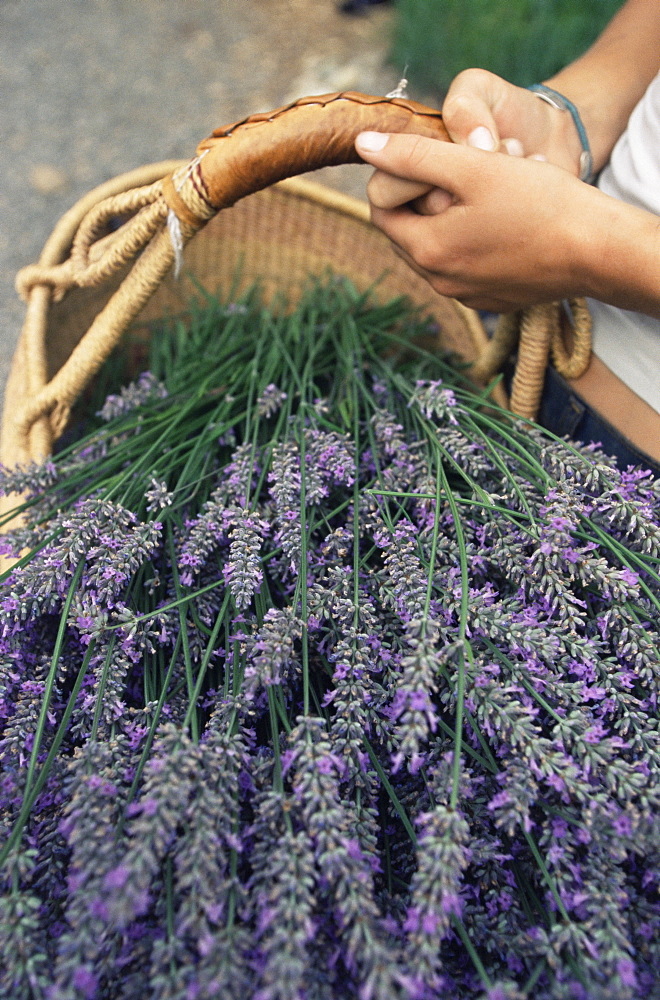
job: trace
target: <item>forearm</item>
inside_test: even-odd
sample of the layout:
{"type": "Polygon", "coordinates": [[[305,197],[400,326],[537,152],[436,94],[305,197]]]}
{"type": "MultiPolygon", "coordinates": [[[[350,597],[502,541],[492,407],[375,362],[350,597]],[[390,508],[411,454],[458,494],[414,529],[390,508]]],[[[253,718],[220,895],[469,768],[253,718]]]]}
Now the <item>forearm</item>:
{"type": "Polygon", "coordinates": [[[600,170],[608,160],[614,144],[625,128],[631,112],[660,68],[660,4],[655,0],[628,0],[619,11],[595,43],[579,58],[546,82],[551,87],[565,95],[578,107],[588,135],[596,171],[600,170]]]}
{"type": "Polygon", "coordinates": [[[570,229],[575,271],[581,276],[581,293],[622,308],[660,318],[660,222],[653,214],[590,189],[591,203],[581,222],[574,218],[570,229]]]}

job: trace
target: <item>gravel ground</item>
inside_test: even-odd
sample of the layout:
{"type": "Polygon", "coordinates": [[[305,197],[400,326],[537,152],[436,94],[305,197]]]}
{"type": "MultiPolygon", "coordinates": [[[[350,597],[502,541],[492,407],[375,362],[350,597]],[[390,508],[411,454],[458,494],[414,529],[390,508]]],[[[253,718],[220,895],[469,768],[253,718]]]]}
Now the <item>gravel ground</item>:
{"type": "MultiPolygon", "coordinates": [[[[383,94],[395,87],[400,71],[386,62],[392,25],[391,7],[377,5],[358,17],[341,14],[332,0],[51,0],[0,0],[0,347],[0,387],[2,391],[24,313],[13,287],[17,269],[36,260],[44,241],[60,215],[86,191],[117,174],[149,162],[192,155],[198,142],[215,128],[257,111],[266,111],[304,95],[350,89],[383,94]]],[[[362,196],[368,168],[348,166],[320,171],[322,182],[362,196]]]]}

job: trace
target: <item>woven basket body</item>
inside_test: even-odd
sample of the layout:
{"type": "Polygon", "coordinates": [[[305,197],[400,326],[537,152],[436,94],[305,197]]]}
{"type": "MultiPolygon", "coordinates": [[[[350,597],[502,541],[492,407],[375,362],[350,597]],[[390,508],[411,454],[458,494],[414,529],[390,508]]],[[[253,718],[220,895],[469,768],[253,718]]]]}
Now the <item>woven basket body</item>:
{"type": "MultiPolygon", "coordinates": [[[[485,336],[477,320],[457,302],[434,294],[429,285],[394,254],[388,240],[369,222],[367,204],[302,178],[292,178],[249,196],[219,213],[186,245],[180,278],[169,273],[135,319],[140,323],[184,312],[194,297],[196,282],[212,293],[225,294],[234,289],[238,294],[258,280],[267,301],[282,292],[292,303],[310,275],[321,275],[328,271],[348,277],[361,290],[374,286],[374,296],[381,301],[404,294],[437,321],[440,346],[470,362],[482,351],[485,336]]],[[[25,329],[17,345],[6,390],[0,459],[7,467],[40,459],[50,451],[53,435],[38,425],[23,440],[16,430],[17,418],[27,401],[59,371],[125,277],[125,270],[97,288],[72,288],[60,302],[45,302],[42,336],[30,336],[25,329]]],[[[50,243],[61,244],[62,259],[68,250],[65,231],[50,243]]],[[[134,184],[134,174],[127,175],[126,185],[134,184]]],[[[63,229],[73,228],[65,218],[63,229]]]]}

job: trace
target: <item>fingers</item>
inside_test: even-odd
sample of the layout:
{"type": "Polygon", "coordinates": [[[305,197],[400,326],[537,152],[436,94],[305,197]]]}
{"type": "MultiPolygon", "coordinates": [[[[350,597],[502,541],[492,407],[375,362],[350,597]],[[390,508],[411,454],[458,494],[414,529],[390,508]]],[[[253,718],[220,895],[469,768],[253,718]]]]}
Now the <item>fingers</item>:
{"type": "Polygon", "coordinates": [[[481,69],[469,69],[457,75],[450,87],[443,105],[443,120],[452,140],[456,143],[490,151],[499,151],[515,156],[528,156],[539,151],[534,137],[538,129],[538,102],[530,102],[530,92],[513,85],[494,74],[481,69]]]}
{"type": "Polygon", "coordinates": [[[452,197],[448,192],[425,183],[410,181],[397,177],[380,170],[375,170],[367,185],[367,195],[372,207],[387,210],[392,210],[407,205],[419,214],[432,215],[445,210],[452,203],[452,197]]]}
{"type": "MultiPolygon", "coordinates": [[[[407,176],[397,176],[389,170],[376,169],[367,184],[367,195],[372,207],[385,210],[393,210],[405,205],[420,215],[434,215],[443,212],[452,202],[452,196],[448,191],[423,181],[412,180],[407,176]]],[[[382,153],[389,140],[388,135],[383,133],[363,133],[356,139],[356,147],[364,159],[369,159],[369,153],[382,153]]],[[[521,142],[515,138],[502,139],[498,150],[511,156],[522,157],[524,153],[521,142]]]]}
{"type": "Polygon", "coordinates": [[[380,170],[376,170],[371,177],[367,185],[367,195],[371,204],[382,209],[394,209],[427,195],[432,190],[431,185],[421,182],[417,182],[390,175],[380,170]]]}
{"type": "Polygon", "coordinates": [[[466,288],[455,287],[451,281],[443,281],[442,276],[421,266],[410,253],[405,250],[395,242],[392,242],[392,249],[412,270],[427,281],[439,294],[452,298],[456,298],[469,308],[477,310],[486,310],[496,313],[503,313],[512,312],[520,308],[520,304],[487,292],[472,293],[466,288]]]}
{"type": "MultiPolygon", "coordinates": [[[[483,151],[415,134],[395,133],[391,134],[367,131],[356,136],[355,147],[361,159],[377,167],[377,174],[369,181],[368,192],[371,203],[381,208],[394,208],[425,195],[432,187],[443,188],[451,194],[455,194],[463,176],[473,170],[484,171],[483,151]]],[[[499,151],[517,157],[523,157],[523,146],[517,139],[509,138],[499,144],[499,151]]]]}
{"type": "Polygon", "coordinates": [[[417,214],[431,216],[437,215],[443,212],[453,203],[453,199],[449,192],[440,188],[434,187],[426,194],[418,198],[411,202],[411,206],[417,214]]]}
{"type": "Polygon", "coordinates": [[[372,206],[371,215],[373,224],[383,232],[393,243],[396,251],[419,273],[434,271],[437,234],[428,227],[439,217],[430,218],[416,211],[414,206],[407,205],[393,210],[380,209],[372,206]]]}
{"type": "Polygon", "coordinates": [[[516,156],[520,157],[524,155],[524,151],[523,144],[516,138],[506,138],[501,141],[500,150],[511,156],[516,156]]]}

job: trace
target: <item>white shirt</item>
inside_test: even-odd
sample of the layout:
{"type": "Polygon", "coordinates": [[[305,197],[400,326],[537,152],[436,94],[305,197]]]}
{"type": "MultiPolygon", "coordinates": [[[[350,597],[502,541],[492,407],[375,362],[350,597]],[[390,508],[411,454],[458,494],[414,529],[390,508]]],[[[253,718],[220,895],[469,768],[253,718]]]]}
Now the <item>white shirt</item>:
{"type": "MultiPolygon", "coordinates": [[[[595,300],[588,300],[593,322],[593,351],[617,376],[660,414],[660,320],[641,314],[620,309],[595,300]]],[[[598,186],[603,192],[660,216],[660,72],[649,86],[644,96],[631,115],[627,128],[615,146],[609,163],[600,174],[598,186]]],[[[658,265],[658,279],[660,288],[660,259],[658,265]]]]}

